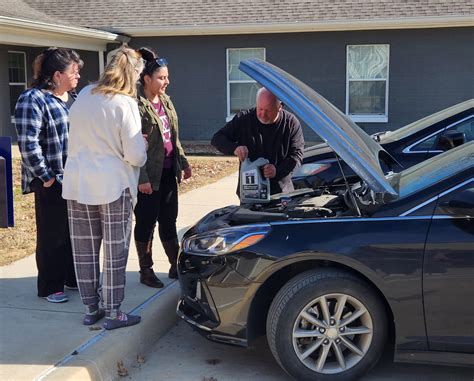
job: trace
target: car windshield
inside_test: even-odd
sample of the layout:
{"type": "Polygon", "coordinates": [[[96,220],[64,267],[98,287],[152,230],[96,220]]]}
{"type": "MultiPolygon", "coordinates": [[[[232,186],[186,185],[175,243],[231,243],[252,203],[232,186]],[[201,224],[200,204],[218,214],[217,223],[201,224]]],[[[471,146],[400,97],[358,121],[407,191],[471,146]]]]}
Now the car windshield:
{"type": "Polygon", "coordinates": [[[420,190],[428,187],[456,174],[474,166],[474,142],[470,142],[436,156],[428,160],[424,161],[401,172],[387,177],[394,189],[398,190],[400,198],[406,197],[420,190]]]}
{"type": "Polygon", "coordinates": [[[470,108],[474,107],[474,99],[470,99],[470,100],[463,102],[416,121],[412,123],[393,131],[387,133],[380,137],[380,142],[385,144],[390,142],[397,141],[408,136],[413,134],[452,116],[464,111],[470,108]]]}

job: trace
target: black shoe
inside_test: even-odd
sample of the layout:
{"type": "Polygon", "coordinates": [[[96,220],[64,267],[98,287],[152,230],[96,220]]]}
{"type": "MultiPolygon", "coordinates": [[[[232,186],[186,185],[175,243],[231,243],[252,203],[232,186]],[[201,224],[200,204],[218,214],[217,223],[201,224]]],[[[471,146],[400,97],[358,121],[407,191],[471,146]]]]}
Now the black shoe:
{"type": "Polygon", "coordinates": [[[140,270],[140,282],[143,284],[153,288],[162,288],[165,286],[164,285],[155,274],[152,268],[148,268],[140,270]]]}

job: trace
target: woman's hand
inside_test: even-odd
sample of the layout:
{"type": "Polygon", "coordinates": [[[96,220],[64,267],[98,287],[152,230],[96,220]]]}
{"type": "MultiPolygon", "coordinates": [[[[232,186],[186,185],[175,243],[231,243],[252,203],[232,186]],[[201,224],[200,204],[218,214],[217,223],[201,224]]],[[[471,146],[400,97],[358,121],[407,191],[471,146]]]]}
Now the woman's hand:
{"type": "Polygon", "coordinates": [[[138,185],[138,189],[141,193],[148,194],[152,194],[153,192],[153,190],[150,182],[142,184],[140,184],[138,185]]]}
{"type": "Polygon", "coordinates": [[[43,187],[48,188],[52,186],[55,181],[55,177],[53,177],[47,181],[43,183],[43,187]]]}
{"type": "Polygon", "coordinates": [[[183,180],[189,179],[192,175],[192,170],[190,166],[185,169],[184,170],[184,175],[183,180]]]}

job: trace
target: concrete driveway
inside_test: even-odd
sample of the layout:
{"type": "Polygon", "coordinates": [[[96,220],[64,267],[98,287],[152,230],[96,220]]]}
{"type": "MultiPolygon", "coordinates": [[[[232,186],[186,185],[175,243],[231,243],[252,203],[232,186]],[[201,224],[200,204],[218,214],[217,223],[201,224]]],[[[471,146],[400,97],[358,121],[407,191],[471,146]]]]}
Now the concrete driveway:
{"type": "MultiPolygon", "coordinates": [[[[183,322],[179,322],[177,326],[164,336],[160,340],[151,352],[143,355],[145,363],[141,358],[129,371],[129,380],[136,381],[150,380],[161,381],[288,381],[292,380],[279,366],[273,358],[265,339],[261,338],[250,348],[235,347],[211,342],[204,338],[183,322]]],[[[382,358],[375,368],[367,375],[360,380],[365,381],[474,381],[474,368],[467,368],[397,363],[393,363],[391,349],[387,348],[382,358]]]]}

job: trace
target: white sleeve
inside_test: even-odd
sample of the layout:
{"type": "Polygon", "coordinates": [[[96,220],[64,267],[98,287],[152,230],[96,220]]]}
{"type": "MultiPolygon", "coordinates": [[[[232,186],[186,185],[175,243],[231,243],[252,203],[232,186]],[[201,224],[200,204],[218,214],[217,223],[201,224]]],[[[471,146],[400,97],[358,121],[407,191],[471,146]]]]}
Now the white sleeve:
{"type": "Polygon", "coordinates": [[[124,160],[132,166],[140,167],[144,165],[147,159],[146,148],[141,129],[141,119],[139,113],[138,105],[136,103],[131,97],[127,97],[126,103],[124,104],[125,110],[124,108],[121,130],[121,138],[124,155],[124,160]]]}

